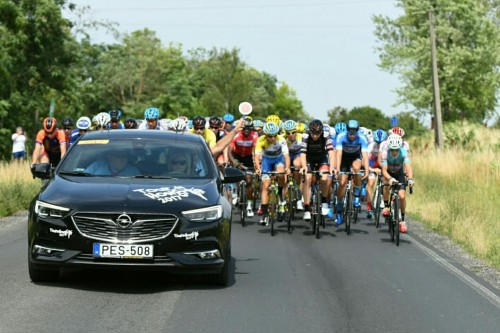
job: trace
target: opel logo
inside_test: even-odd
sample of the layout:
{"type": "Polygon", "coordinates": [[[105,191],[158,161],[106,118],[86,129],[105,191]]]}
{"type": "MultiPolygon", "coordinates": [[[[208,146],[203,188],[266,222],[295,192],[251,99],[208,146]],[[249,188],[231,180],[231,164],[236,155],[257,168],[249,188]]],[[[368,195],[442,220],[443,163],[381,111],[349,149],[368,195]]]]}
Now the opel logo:
{"type": "Polygon", "coordinates": [[[124,229],[125,229],[132,225],[132,220],[130,216],[126,214],[121,214],[116,220],[118,226],[124,229]]]}

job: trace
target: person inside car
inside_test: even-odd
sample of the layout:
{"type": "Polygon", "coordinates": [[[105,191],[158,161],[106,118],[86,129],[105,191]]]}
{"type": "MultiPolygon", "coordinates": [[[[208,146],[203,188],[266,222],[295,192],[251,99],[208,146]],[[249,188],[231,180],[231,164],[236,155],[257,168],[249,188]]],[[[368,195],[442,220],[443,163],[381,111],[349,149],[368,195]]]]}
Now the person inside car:
{"type": "Polygon", "coordinates": [[[167,170],[166,175],[171,176],[185,176],[189,175],[189,171],[190,167],[189,162],[190,161],[189,157],[186,153],[181,151],[177,151],[170,155],[168,161],[167,166],[167,170]]]}
{"type": "Polygon", "coordinates": [[[135,176],[141,174],[138,168],[131,164],[129,160],[129,156],[126,151],[115,150],[117,149],[109,151],[106,155],[105,153],[105,158],[100,159],[90,164],[85,170],[85,172],[95,175],[102,176],[135,176]]]}

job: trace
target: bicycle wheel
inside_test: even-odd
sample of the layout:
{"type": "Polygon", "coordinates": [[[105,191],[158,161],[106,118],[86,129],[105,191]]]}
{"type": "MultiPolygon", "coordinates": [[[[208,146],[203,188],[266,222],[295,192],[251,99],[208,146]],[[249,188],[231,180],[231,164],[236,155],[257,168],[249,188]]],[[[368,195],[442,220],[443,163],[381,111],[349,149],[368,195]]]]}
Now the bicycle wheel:
{"type": "Polygon", "coordinates": [[[287,191],[286,199],[287,201],[287,229],[289,233],[291,230],[291,221],[293,220],[294,216],[294,208],[295,210],[294,203],[294,191],[293,184],[292,186],[288,186],[287,191]]]}
{"type": "Polygon", "coordinates": [[[247,199],[246,194],[246,184],[243,182],[239,187],[239,201],[240,215],[241,223],[244,228],[245,224],[245,221],[247,212],[246,211],[246,203],[247,199]]]}
{"type": "Polygon", "coordinates": [[[395,236],[394,231],[395,233],[394,226],[394,217],[393,219],[394,213],[394,204],[392,199],[391,198],[390,209],[390,213],[386,220],[389,227],[390,236],[391,238],[391,242],[394,242],[395,236]]]}
{"type": "Polygon", "coordinates": [[[315,233],[316,239],[319,239],[320,235],[320,228],[322,217],[322,213],[321,204],[322,206],[321,199],[321,192],[319,188],[316,190],[315,197],[315,208],[316,212],[315,217],[316,215],[315,224],[315,233]]]}
{"type": "Polygon", "coordinates": [[[380,186],[377,186],[376,189],[373,202],[375,205],[374,204],[374,209],[375,227],[378,228],[380,223],[381,203],[381,199],[382,197],[380,191],[380,186]]]}
{"type": "Polygon", "coordinates": [[[353,213],[353,200],[352,195],[353,195],[351,191],[350,190],[347,194],[346,207],[346,213],[345,211],[346,218],[345,222],[346,226],[345,227],[347,234],[348,235],[350,235],[350,231],[351,221],[353,213]]]}
{"type": "Polygon", "coordinates": [[[399,246],[400,236],[399,226],[400,218],[399,216],[400,204],[399,200],[400,202],[399,196],[396,196],[395,200],[394,201],[394,226],[394,232],[396,240],[396,245],[399,246]]]}
{"type": "Polygon", "coordinates": [[[276,204],[272,203],[274,204],[269,204],[269,221],[271,228],[271,236],[274,236],[275,234],[275,224],[277,211],[276,208],[276,204]]]}

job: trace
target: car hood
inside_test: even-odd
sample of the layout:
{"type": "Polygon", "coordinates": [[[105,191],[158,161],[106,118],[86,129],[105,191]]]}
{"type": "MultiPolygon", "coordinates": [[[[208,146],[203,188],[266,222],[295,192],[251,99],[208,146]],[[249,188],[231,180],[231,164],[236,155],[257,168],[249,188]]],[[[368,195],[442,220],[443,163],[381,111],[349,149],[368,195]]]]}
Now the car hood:
{"type": "Polygon", "coordinates": [[[176,213],[186,210],[212,206],[218,204],[220,197],[216,180],[212,179],[188,180],[184,179],[168,180],[95,177],[91,178],[71,177],[64,177],[56,176],[41,192],[38,199],[48,203],[80,211],[131,211],[155,213],[176,213]]]}

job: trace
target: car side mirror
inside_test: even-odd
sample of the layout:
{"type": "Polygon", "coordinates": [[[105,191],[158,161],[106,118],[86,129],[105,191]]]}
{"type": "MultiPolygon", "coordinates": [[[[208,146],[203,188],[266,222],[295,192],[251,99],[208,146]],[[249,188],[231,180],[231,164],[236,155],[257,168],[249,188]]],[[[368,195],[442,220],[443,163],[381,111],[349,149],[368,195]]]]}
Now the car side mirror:
{"type": "Polygon", "coordinates": [[[33,178],[47,179],[51,177],[51,167],[50,163],[37,163],[39,164],[35,164],[31,167],[31,171],[33,178]]]}
{"type": "Polygon", "coordinates": [[[237,183],[241,181],[245,178],[245,173],[241,170],[236,168],[230,167],[228,167],[224,169],[224,176],[223,183],[237,183]]]}

